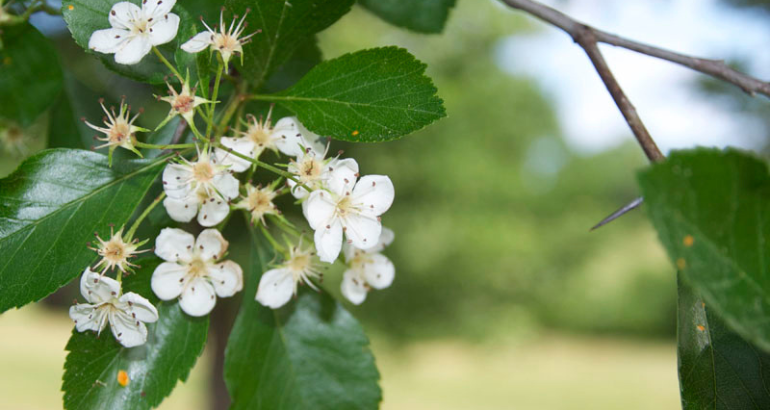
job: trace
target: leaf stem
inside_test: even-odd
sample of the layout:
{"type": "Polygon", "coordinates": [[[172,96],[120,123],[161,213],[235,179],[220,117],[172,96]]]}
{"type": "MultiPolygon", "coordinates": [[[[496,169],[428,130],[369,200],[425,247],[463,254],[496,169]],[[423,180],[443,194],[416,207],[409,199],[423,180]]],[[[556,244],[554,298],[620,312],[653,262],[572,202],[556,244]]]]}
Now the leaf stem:
{"type": "Polygon", "coordinates": [[[208,106],[210,107],[209,114],[209,120],[206,131],[206,137],[210,136],[213,128],[215,106],[218,96],[220,84],[222,76],[224,70],[224,66],[220,58],[218,64],[218,68],[211,99],[212,103],[208,106]]]}
{"type": "Polygon", "coordinates": [[[133,238],[133,236],[143,220],[147,217],[154,207],[164,199],[166,195],[164,190],[140,215],[137,219],[136,219],[124,238],[124,242],[130,242],[133,238]]]}
{"type": "Polygon", "coordinates": [[[184,79],[177,70],[163,55],[157,48],[158,47],[153,46],[152,49],[155,54],[163,64],[165,64],[170,70],[180,81],[180,82],[184,83],[184,79]]]}
{"type": "Polygon", "coordinates": [[[196,145],[191,143],[187,144],[175,144],[159,145],[146,143],[137,141],[136,146],[141,148],[158,149],[162,150],[171,149],[178,149],[191,148],[196,145]]]}

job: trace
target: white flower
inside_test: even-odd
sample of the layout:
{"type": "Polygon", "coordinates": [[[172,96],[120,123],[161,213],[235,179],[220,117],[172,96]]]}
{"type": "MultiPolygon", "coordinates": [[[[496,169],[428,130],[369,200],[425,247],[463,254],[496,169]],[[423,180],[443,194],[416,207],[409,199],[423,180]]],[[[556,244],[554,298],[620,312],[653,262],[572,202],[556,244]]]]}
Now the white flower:
{"type": "Polygon", "coordinates": [[[239,182],[228,170],[226,166],[217,164],[208,151],[200,152],[197,161],[191,162],[182,157],[181,162],[167,165],[162,175],[163,187],[167,197],[163,203],[170,217],[176,221],[183,222],[188,222],[197,215],[198,223],[205,227],[211,227],[223,221],[230,211],[229,201],[237,197],[239,193],[239,182]]]}
{"type": "Polygon", "coordinates": [[[389,287],[394,279],[395,271],[393,263],[385,256],[379,253],[394,240],[393,231],[383,227],[377,246],[367,250],[361,250],[349,244],[342,245],[346,263],[350,268],[344,273],[341,285],[341,293],[352,303],[358,305],[364,301],[370,288],[381,289],[389,287]]]}
{"type": "Polygon", "coordinates": [[[288,167],[288,171],[294,175],[297,181],[290,179],[287,182],[294,197],[300,199],[305,198],[311,192],[318,189],[323,189],[327,188],[335,191],[339,188],[334,184],[346,184],[350,181],[354,181],[359,175],[359,167],[357,163],[354,159],[342,159],[336,158],[324,159],[324,154],[318,154],[316,150],[312,149],[307,149],[304,154],[289,163],[288,167]],[[329,185],[335,185],[333,188],[329,185]]]}
{"type": "Polygon", "coordinates": [[[226,252],[228,243],[216,229],[207,229],[201,232],[196,240],[191,234],[177,228],[164,228],[156,240],[155,254],[166,261],[156,268],[151,279],[151,285],[154,293],[162,300],[170,300],[178,298],[181,309],[191,316],[202,316],[207,314],[215,307],[216,297],[231,297],[243,288],[243,273],[241,267],[235,262],[228,260],[217,262],[226,252]]]}
{"type": "Polygon", "coordinates": [[[112,28],[95,31],[90,38],[88,47],[95,51],[108,54],[115,54],[115,59],[117,63],[129,65],[138,63],[144,56],[150,52],[152,47],[170,42],[176,36],[180,20],[179,16],[170,12],[177,0],[143,0],[141,7],[129,2],[121,2],[114,4],[109,14],[109,21],[112,28]]]}
{"type": "Polygon", "coordinates": [[[346,178],[341,181],[336,177],[327,183],[326,188],[313,191],[303,204],[303,212],[311,227],[315,230],[314,239],[319,258],[325,262],[332,263],[338,258],[342,245],[343,231],[349,244],[361,249],[370,249],[378,244],[382,228],[380,216],[390,208],[394,198],[394,187],[388,176],[370,175],[362,178],[356,182],[356,178],[346,178]]]}
{"type": "Polygon", "coordinates": [[[156,309],[147,299],[133,292],[122,294],[120,283],[115,280],[96,273],[87,268],[83,273],[80,284],[80,289],[83,296],[89,303],[77,304],[70,308],[69,313],[79,332],[90,330],[95,331],[100,334],[109,322],[114,337],[125,347],[134,347],[145,343],[147,338],[147,329],[144,323],[151,323],[158,320],[158,313],[156,309]]]}
{"type": "Polygon", "coordinates": [[[264,273],[261,278],[255,299],[265,306],[275,309],[285,305],[291,298],[297,294],[297,289],[299,284],[306,284],[317,292],[318,288],[312,283],[311,278],[322,278],[317,266],[313,262],[313,253],[311,248],[305,249],[301,249],[301,244],[290,249],[290,255],[287,261],[281,265],[264,273]]]}
{"type": "MultiPolygon", "coordinates": [[[[309,132],[301,125],[295,117],[287,117],[280,119],[272,128],[271,119],[272,107],[265,120],[257,119],[253,116],[249,116],[250,124],[245,132],[240,132],[241,137],[224,137],[220,140],[222,145],[246,157],[257,159],[263,151],[268,150],[279,151],[286,155],[293,157],[301,156],[306,148],[310,148],[318,152],[323,152],[323,145],[317,135],[309,132]]],[[[228,150],[217,149],[217,157],[221,163],[232,166],[233,172],[242,172],[250,168],[252,163],[247,160],[231,154],[228,150]]]]}
{"type": "Polygon", "coordinates": [[[96,232],[95,235],[99,243],[96,247],[90,249],[95,250],[102,259],[94,266],[97,269],[102,268],[101,273],[102,275],[108,271],[116,267],[123,273],[130,272],[132,267],[138,266],[127,261],[137,254],[149,251],[149,249],[139,251],[138,247],[143,245],[147,240],[140,242],[136,239],[125,242],[122,236],[123,228],[121,228],[116,234],[111,227],[111,236],[109,240],[105,241],[96,232]]]}
{"type": "Polygon", "coordinates": [[[171,105],[171,109],[167,117],[155,129],[159,129],[175,116],[180,115],[186,120],[188,124],[194,125],[193,119],[195,107],[205,103],[211,103],[211,101],[195,95],[195,89],[191,89],[189,83],[189,73],[182,85],[182,90],[179,94],[168,82],[169,96],[165,97],[159,97],[158,100],[167,102],[171,105]]]}
{"type": "Polygon", "coordinates": [[[183,50],[189,53],[197,53],[209,47],[214,51],[220,52],[225,66],[228,67],[229,60],[233,54],[239,54],[241,57],[241,64],[243,64],[243,50],[242,46],[250,41],[251,37],[262,31],[259,30],[246,36],[241,37],[248,24],[243,22],[251,9],[247,9],[237,26],[236,23],[238,16],[235,16],[228,30],[223,17],[224,7],[222,7],[220,15],[220,23],[219,32],[209,26],[200,18],[207,30],[197,34],[181,46],[183,50]]]}
{"type": "Polygon", "coordinates": [[[141,157],[141,153],[135,148],[136,141],[135,132],[147,132],[151,130],[132,125],[141,113],[142,110],[132,117],[130,117],[130,106],[125,103],[124,97],[120,104],[119,111],[116,113],[113,106],[108,111],[104,104],[104,99],[99,99],[99,102],[106,115],[104,119],[105,128],[94,125],[84,119],[81,119],[87,126],[106,135],[102,137],[95,136],[96,140],[105,142],[104,144],[94,147],[94,149],[100,149],[105,147],[109,147],[109,163],[111,164],[113,151],[118,147],[122,147],[135,153],[141,157]]]}
{"type": "Polygon", "coordinates": [[[236,209],[246,209],[251,215],[252,224],[260,222],[265,225],[265,215],[270,214],[278,215],[280,212],[272,201],[277,195],[273,187],[255,187],[246,183],[247,196],[233,206],[236,209]]]}

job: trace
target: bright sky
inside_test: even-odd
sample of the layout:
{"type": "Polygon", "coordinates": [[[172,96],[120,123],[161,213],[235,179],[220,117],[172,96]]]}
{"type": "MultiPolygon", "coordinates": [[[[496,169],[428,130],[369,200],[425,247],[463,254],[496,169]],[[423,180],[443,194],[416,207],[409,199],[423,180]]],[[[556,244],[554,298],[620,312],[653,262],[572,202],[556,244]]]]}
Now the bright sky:
{"type": "MultiPolygon", "coordinates": [[[[702,57],[721,58],[752,56],[751,74],[770,80],[770,25],[767,15],[735,11],[714,0],[572,0],[568,2],[545,0],[545,2],[590,25],[639,41],[702,57]]],[[[694,146],[737,146],[757,149],[763,130],[755,118],[735,114],[693,89],[692,85],[701,75],[675,65],[611,46],[601,47],[613,71],[653,136],[663,151],[694,146]]],[[[575,45],[568,36],[559,30],[544,25],[539,33],[526,36],[512,36],[500,42],[496,58],[501,67],[512,74],[529,76],[538,81],[555,104],[559,120],[569,148],[581,153],[595,153],[611,148],[632,137],[629,129],[581,48],[575,45]]]]}

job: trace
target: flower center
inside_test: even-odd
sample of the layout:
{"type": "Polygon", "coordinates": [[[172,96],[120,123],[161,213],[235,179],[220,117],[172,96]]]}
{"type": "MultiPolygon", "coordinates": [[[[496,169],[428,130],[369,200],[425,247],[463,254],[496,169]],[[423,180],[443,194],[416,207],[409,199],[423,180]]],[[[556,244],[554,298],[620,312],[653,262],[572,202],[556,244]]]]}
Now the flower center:
{"type": "Polygon", "coordinates": [[[110,142],[120,143],[130,135],[130,126],[125,121],[119,120],[110,128],[108,137],[110,142]]]}
{"type": "Polygon", "coordinates": [[[207,161],[201,161],[203,162],[198,162],[193,165],[193,176],[198,182],[203,183],[208,183],[213,179],[214,175],[214,170],[211,164],[207,161]]]}
{"type": "Polygon", "coordinates": [[[310,156],[306,156],[303,160],[299,167],[300,171],[300,175],[299,175],[301,182],[305,183],[314,181],[320,178],[321,172],[322,172],[323,164],[315,158],[310,156]]]}
{"type": "Polygon", "coordinates": [[[251,212],[257,211],[264,212],[270,209],[271,201],[272,199],[270,195],[260,190],[256,190],[249,195],[248,200],[249,206],[253,211],[251,212]]]}
{"type": "Polygon", "coordinates": [[[295,276],[303,274],[307,270],[309,269],[311,263],[311,259],[309,255],[298,255],[289,260],[288,267],[291,269],[295,276]]]}
{"type": "Polygon", "coordinates": [[[253,127],[248,131],[247,136],[256,144],[260,147],[264,146],[269,145],[270,141],[270,137],[268,133],[266,128],[258,125],[253,127]]]}
{"type": "Polygon", "coordinates": [[[239,44],[237,38],[231,36],[226,34],[219,34],[215,36],[214,45],[218,50],[223,51],[234,52],[239,44]]]}
{"type": "Polygon", "coordinates": [[[141,34],[145,34],[149,29],[149,23],[147,19],[143,17],[133,21],[133,25],[131,30],[131,34],[136,35],[141,34]]]}
{"type": "Polygon", "coordinates": [[[193,107],[194,97],[187,95],[179,95],[174,101],[172,106],[175,111],[181,114],[183,114],[191,111],[193,107]]]}
{"type": "Polygon", "coordinates": [[[198,257],[197,257],[190,262],[188,271],[190,275],[195,276],[208,276],[208,269],[206,263],[198,257]]]}
{"type": "Polygon", "coordinates": [[[112,263],[116,264],[120,262],[126,258],[127,254],[125,247],[125,245],[122,240],[118,239],[117,240],[113,239],[106,243],[105,245],[99,252],[103,257],[112,263]]]}
{"type": "Polygon", "coordinates": [[[344,216],[348,214],[357,210],[357,207],[353,203],[349,195],[345,195],[337,204],[337,211],[340,216],[344,216]]]}

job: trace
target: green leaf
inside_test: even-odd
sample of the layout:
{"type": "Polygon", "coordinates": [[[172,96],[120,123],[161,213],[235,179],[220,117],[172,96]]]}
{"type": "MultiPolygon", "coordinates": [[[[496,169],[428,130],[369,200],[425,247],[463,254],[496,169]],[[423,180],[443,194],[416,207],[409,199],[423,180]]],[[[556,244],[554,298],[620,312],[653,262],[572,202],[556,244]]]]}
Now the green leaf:
{"type": "Polygon", "coordinates": [[[312,68],[321,63],[322,59],[322,53],[318,45],[317,39],[313,37],[312,41],[307,41],[301,45],[286,63],[285,63],[273,74],[265,85],[264,90],[269,93],[278,92],[288,88],[293,85],[309,72],[312,68]]]}
{"type": "MultiPolygon", "coordinates": [[[[154,84],[164,84],[164,77],[169,76],[169,81],[174,81],[169,69],[151,52],[143,58],[141,62],[135,65],[124,65],[114,62],[114,54],[104,54],[91,51],[88,47],[89,39],[94,31],[111,27],[108,20],[108,14],[115,3],[126,1],[139,5],[141,0],[64,0],[62,4],[63,16],[76,43],[88,52],[97,55],[107,68],[134,80],[154,84]]],[[[176,68],[183,74],[189,69],[192,73],[196,73],[195,57],[178,49],[180,45],[196,34],[192,19],[187,11],[178,2],[171,11],[180,16],[180,23],[176,39],[157,47],[169,61],[176,64],[176,68]]]]}
{"type": "Polygon", "coordinates": [[[723,322],[701,298],[680,278],[678,286],[679,291],[678,322],[678,342],[679,372],[682,406],[684,410],[717,409],[770,409],[770,391],[766,388],[770,383],[770,355],[760,351],[727,328],[723,322]]]}
{"type": "Polygon", "coordinates": [[[455,6],[455,0],[358,0],[359,4],[366,8],[384,20],[394,25],[423,33],[440,33],[443,29],[448,18],[450,9],[455,6]]]}
{"type": "Polygon", "coordinates": [[[64,409],[128,409],[132,410],[156,408],[170,393],[178,382],[186,380],[198,357],[202,354],[206,341],[209,317],[194,318],[183,313],[176,301],[160,302],[153,294],[149,286],[152,273],[160,261],[154,258],[137,261],[143,267],[123,280],[124,293],[133,291],[149,299],[158,309],[159,321],[148,325],[148,340],[146,344],[132,348],[125,348],[116,341],[109,329],[105,329],[98,338],[94,332],[79,333],[75,329],[66,347],[68,352],[63,380],[64,409]],[[126,371],[130,379],[125,388],[118,383],[117,376],[120,370],[126,371]]]}
{"type": "Polygon", "coordinates": [[[248,276],[241,309],[229,339],[225,355],[225,380],[233,401],[231,409],[268,410],[312,409],[317,410],[355,410],[377,409],[382,396],[378,384],[379,374],[368,346],[368,340],[357,321],[338,303],[324,292],[318,293],[308,289],[301,291],[298,298],[279,310],[274,311],[259,304],[254,298],[261,273],[267,269],[269,253],[262,237],[255,239],[256,252],[252,252],[252,272],[248,276]]]}
{"type": "Polygon", "coordinates": [[[95,231],[104,236],[109,233],[109,223],[119,227],[127,222],[150,186],[162,169],[163,160],[116,161],[109,169],[106,156],[88,151],[63,149],[43,151],[29,158],[13,173],[0,181],[0,312],[41,299],[79,275],[95,258],[96,254],[87,248],[87,243],[93,240],[95,231]]]}
{"type": "Polygon", "coordinates": [[[666,161],[654,165],[638,175],[649,215],[670,258],[682,273],[683,277],[732,330],[766,351],[770,351],[770,324],[767,319],[770,308],[770,254],[767,247],[770,234],[770,177],[764,162],[735,150],[724,151],[700,149],[672,153],[666,161]]]}
{"type": "Polygon", "coordinates": [[[242,69],[248,81],[261,87],[274,71],[289,59],[291,55],[315,34],[330,26],[350,10],[355,0],[294,0],[290,1],[280,0],[226,0],[225,6],[241,16],[247,9],[251,10],[247,17],[248,27],[244,34],[249,34],[259,29],[261,32],[253,37],[251,42],[244,47],[244,65],[242,69]]]}
{"type": "MultiPolygon", "coordinates": [[[[93,136],[99,134],[79,119],[84,118],[90,119],[92,123],[102,124],[100,119],[105,115],[98,103],[99,95],[89,89],[71,74],[65,71],[64,76],[64,89],[57,101],[52,108],[49,123],[48,148],[78,148],[87,149],[96,145],[93,136]]],[[[107,149],[103,148],[100,152],[107,153],[107,149]]]]}
{"type": "Polygon", "coordinates": [[[426,66],[403,49],[396,47],[387,47],[365,50],[345,55],[318,65],[292,87],[278,94],[258,96],[259,99],[278,102],[297,114],[301,122],[310,130],[320,135],[353,142],[376,142],[392,140],[416,131],[445,116],[443,101],[436,95],[437,91],[432,82],[424,73],[426,66]]]}
{"type": "Polygon", "coordinates": [[[3,26],[2,33],[2,40],[3,46],[0,50],[0,116],[17,122],[24,127],[29,125],[46,109],[54,102],[62,87],[62,72],[59,62],[57,53],[51,42],[32,26],[27,23],[17,26],[3,26]]]}

